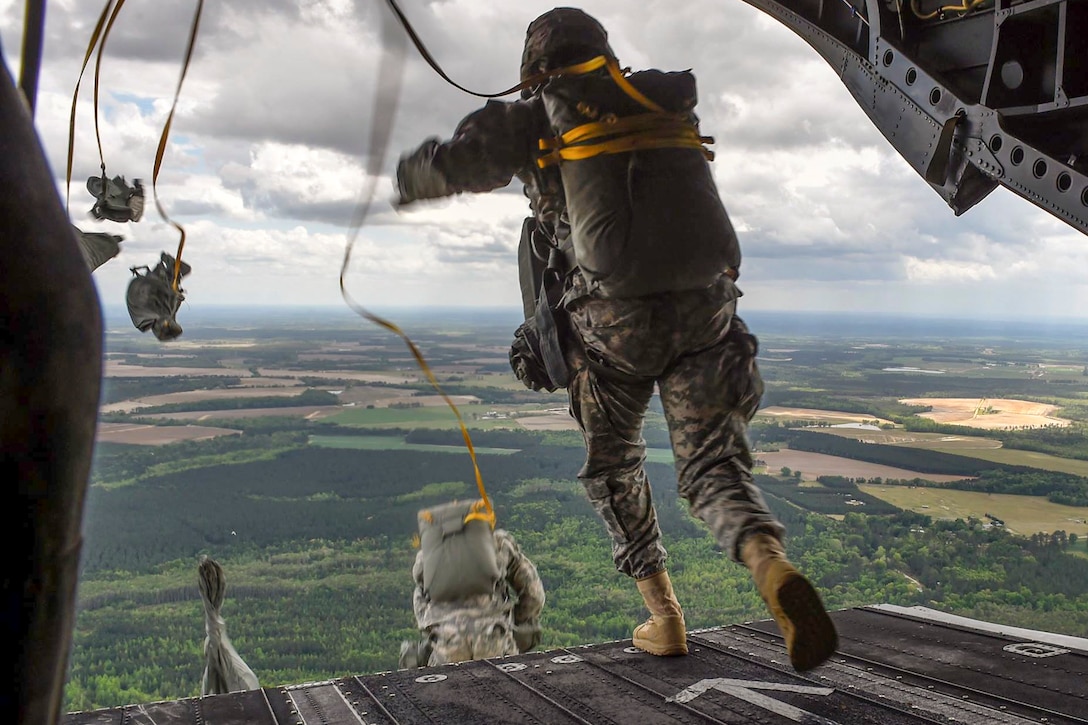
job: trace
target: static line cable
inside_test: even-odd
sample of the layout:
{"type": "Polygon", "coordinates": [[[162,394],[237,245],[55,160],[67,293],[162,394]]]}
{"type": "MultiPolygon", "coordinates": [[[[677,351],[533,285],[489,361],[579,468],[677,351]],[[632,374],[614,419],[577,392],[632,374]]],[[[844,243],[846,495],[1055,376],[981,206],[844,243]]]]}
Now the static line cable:
{"type": "Polygon", "coordinates": [[[156,152],[152,180],[152,189],[157,209],[164,220],[173,226],[180,234],[179,245],[175,256],[172,283],[172,289],[176,292],[180,292],[179,286],[181,274],[182,254],[186,239],[186,234],[184,228],[168,216],[164,210],[157,193],[157,181],[169,134],[183,83],[189,67],[196,38],[198,34],[199,26],[204,0],[198,0],[191,28],[183,63],[172,106],[163,129],[156,152]]]}
{"type": "Polygon", "coordinates": [[[852,16],[856,17],[863,23],[868,27],[869,23],[866,17],[862,15],[859,9],[855,6],[848,0],[841,0],[850,10],[852,16]]]}
{"type": "MultiPolygon", "coordinates": [[[[457,420],[472,462],[476,483],[487,513],[483,515],[494,528],[495,518],[493,506],[486,492],[469,432],[455,403],[442,389],[418,347],[396,324],[370,312],[351,297],[346,287],[345,276],[349,266],[352,252],[360,231],[369,216],[376,190],[376,184],[383,166],[395,117],[403,78],[405,54],[402,35],[388,31],[387,23],[382,23],[383,48],[373,106],[375,110],[370,132],[368,161],[364,187],[349,228],[347,242],[339,276],[340,291],[345,302],[355,313],[401,337],[430,383],[452,410],[457,420]]],[[[389,0],[402,23],[406,23],[393,2],[389,0]]]]}
{"type": "MultiPolygon", "coordinates": [[[[483,98],[499,98],[540,84],[547,80],[561,75],[585,73],[584,64],[580,64],[538,73],[503,91],[494,93],[485,93],[474,91],[461,85],[450,78],[433,57],[397,4],[395,0],[387,0],[388,5],[425,61],[441,78],[454,87],[470,95],[483,98]]],[[[631,69],[623,69],[624,74],[631,69]]],[[[613,63],[616,59],[610,59],[613,63]]],[[[602,63],[601,68],[606,64],[602,63]]]]}
{"type": "Polygon", "coordinates": [[[511,94],[522,89],[526,85],[523,83],[498,93],[480,93],[467,88],[459,84],[450,78],[435,60],[423,43],[406,17],[397,4],[395,0],[387,0],[387,3],[394,14],[423,58],[433,70],[449,84],[466,93],[477,97],[488,98],[495,98],[511,94]]]}
{"type": "MultiPolygon", "coordinates": [[[[73,95],[69,124],[69,136],[66,178],[66,207],[70,206],[70,190],[74,153],[75,123],[77,105],[80,85],[91,56],[101,36],[112,6],[112,0],[107,0],[97,22],[86,50],[83,62],[73,95]]],[[[96,137],[98,136],[97,117],[97,107],[96,110],[96,137]]],[[[113,14],[115,16],[120,7],[120,2],[113,14]]],[[[99,142],[100,159],[101,157],[101,143],[99,142]]],[[[104,161],[102,163],[104,169],[104,161]]]]}
{"type": "Polygon", "coordinates": [[[99,128],[100,71],[104,50],[109,34],[118,15],[126,0],[118,0],[111,14],[101,37],[96,57],[93,92],[94,124],[101,166],[103,185],[107,184],[106,175],[106,169],[99,128]]]}

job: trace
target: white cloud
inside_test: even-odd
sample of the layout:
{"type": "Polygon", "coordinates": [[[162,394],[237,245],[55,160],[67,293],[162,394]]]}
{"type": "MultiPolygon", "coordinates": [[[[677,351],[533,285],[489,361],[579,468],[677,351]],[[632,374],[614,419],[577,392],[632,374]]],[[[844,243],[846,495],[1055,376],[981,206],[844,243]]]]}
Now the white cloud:
{"type": "MultiPolygon", "coordinates": [[[[636,13],[620,0],[589,0],[581,6],[604,22],[620,61],[635,68],[693,69],[698,78],[702,131],[716,137],[714,175],[744,247],[743,285],[747,308],[930,310],[964,316],[989,313],[1016,295],[1016,314],[1061,314],[1072,300],[1088,300],[1088,288],[1079,271],[1088,267],[1085,236],[1003,188],[958,218],[879,133],[827,63],[781,23],[745,2],[647,0],[636,13]]],[[[366,180],[368,140],[376,112],[392,114],[393,97],[374,107],[381,57],[378,19],[384,5],[343,0],[240,0],[206,4],[192,65],[186,78],[156,190],[164,207],[189,233],[184,259],[192,264],[187,304],[339,304],[338,277],[352,219],[366,180]]],[[[516,181],[505,191],[391,209],[391,177],[397,157],[432,134],[447,138],[463,115],[484,103],[441,80],[409,45],[392,130],[370,217],[358,236],[348,276],[349,288],[365,303],[518,305],[516,244],[527,204],[516,181]]],[[[111,33],[102,64],[98,129],[109,174],[152,181],[154,153],[177,86],[193,5],[152,0],[129,0],[111,33]]],[[[476,91],[495,92],[516,82],[525,26],[553,5],[537,0],[512,3],[406,0],[400,5],[438,62],[456,82],[476,91]]],[[[177,245],[177,233],[160,218],[150,197],[143,222],[125,227],[90,221],[86,177],[100,172],[94,123],[93,60],[82,83],[77,116],[70,213],[80,227],[124,234],[123,254],[94,273],[103,300],[122,301],[131,266],[151,263],[177,245]]],[[[52,0],[47,15],[46,46],[35,121],[62,192],[72,96],[91,30],[102,8],[76,0],[52,0]]],[[[23,3],[0,0],[0,35],[9,69],[17,73],[23,3]]]]}

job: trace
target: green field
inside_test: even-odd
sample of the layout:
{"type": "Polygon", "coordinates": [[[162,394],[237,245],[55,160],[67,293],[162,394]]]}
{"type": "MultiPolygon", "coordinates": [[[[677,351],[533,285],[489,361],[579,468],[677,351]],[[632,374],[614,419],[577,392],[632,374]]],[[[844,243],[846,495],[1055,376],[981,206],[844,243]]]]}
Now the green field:
{"type": "Polygon", "coordinates": [[[814,431],[875,443],[930,450],[975,458],[991,462],[1023,466],[1088,477],[1088,461],[1061,457],[1048,454],[1001,447],[1000,441],[980,436],[966,436],[899,430],[826,429],[814,428],[814,431]]]}
{"type": "MultiPolygon", "coordinates": [[[[446,428],[457,428],[458,422],[452,410],[446,406],[428,406],[412,408],[351,408],[325,420],[340,425],[377,428],[388,427],[446,428]]],[[[458,409],[467,427],[484,429],[503,428],[517,428],[516,422],[507,418],[484,418],[483,415],[490,410],[500,410],[496,407],[486,408],[475,405],[458,409]]]]}
{"type": "Polygon", "coordinates": [[[1043,470],[1059,472],[1088,477],[1088,461],[1076,459],[1069,459],[1037,452],[1003,448],[989,449],[974,449],[968,452],[958,448],[935,445],[927,447],[937,451],[965,455],[984,460],[1004,464],[1026,466],[1043,470]]]}
{"type": "Polygon", "coordinates": [[[936,519],[965,519],[972,517],[985,521],[987,513],[1002,519],[1010,532],[1029,537],[1032,533],[1062,530],[1088,537],[1088,507],[1073,507],[1054,504],[1041,497],[985,493],[921,487],[864,484],[857,487],[862,491],[901,508],[925,514],[936,519]]]}
{"type": "MultiPolygon", "coordinates": [[[[394,436],[343,436],[313,435],[309,438],[309,444],[322,447],[361,450],[411,450],[441,452],[449,452],[468,451],[464,446],[458,446],[431,444],[419,444],[407,443],[401,438],[394,436]]],[[[505,455],[518,453],[520,449],[477,447],[473,446],[474,451],[478,453],[505,455]]]]}

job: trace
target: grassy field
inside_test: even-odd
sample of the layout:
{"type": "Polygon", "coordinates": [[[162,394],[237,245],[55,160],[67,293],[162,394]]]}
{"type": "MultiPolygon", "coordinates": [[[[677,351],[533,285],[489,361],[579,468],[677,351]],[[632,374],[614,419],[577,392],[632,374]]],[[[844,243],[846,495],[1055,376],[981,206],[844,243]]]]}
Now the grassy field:
{"type": "Polygon", "coordinates": [[[869,479],[875,478],[908,480],[916,478],[929,481],[942,482],[962,480],[965,476],[925,473],[847,458],[784,448],[778,451],[759,451],[755,453],[756,461],[762,461],[763,466],[757,465],[755,471],[775,475],[784,467],[801,473],[803,481],[814,481],[817,477],[830,475],[869,479]]]}
{"type": "Polygon", "coordinates": [[[866,484],[858,486],[862,491],[904,509],[922,513],[937,519],[951,519],[975,517],[984,521],[987,513],[1002,519],[1010,532],[1026,536],[1035,533],[1061,530],[1088,537],[1088,507],[1073,507],[1054,504],[1041,497],[996,494],[918,487],[907,487],[866,484]]]}
{"type": "MultiPolygon", "coordinates": [[[[309,444],[321,447],[366,450],[409,450],[443,452],[452,452],[467,451],[466,447],[462,445],[415,444],[406,442],[401,438],[393,436],[338,436],[314,435],[309,438],[309,444]]],[[[480,447],[474,446],[474,450],[479,453],[506,455],[517,453],[519,449],[496,448],[480,447]]]]}
{"type": "MultiPolygon", "coordinates": [[[[453,412],[447,405],[409,408],[349,408],[326,420],[342,425],[364,427],[456,428],[458,424],[453,412]]],[[[481,406],[470,406],[472,411],[462,407],[458,409],[467,427],[484,429],[517,427],[513,420],[506,418],[483,418],[484,413],[498,408],[485,408],[481,406]]]]}
{"type": "Polygon", "coordinates": [[[1064,458],[1048,454],[1012,449],[1002,448],[999,441],[979,436],[957,436],[937,433],[911,432],[900,430],[871,431],[859,429],[844,429],[814,428],[813,431],[876,443],[931,450],[976,458],[987,461],[1013,465],[1018,465],[1088,477],[1088,461],[1064,458]]]}
{"type": "Polygon", "coordinates": [[[966,455],[988,461],[1006,464],[1025,466],[1051,471],[1059,472],[1088,477],[1088,461],[1076,459],[1069,459],[1036,452],[1002,448],[992,449],[977,449],[966,452],[952,448],[947,448],[935,445],[931,449],[944,452],[966,455]]]}

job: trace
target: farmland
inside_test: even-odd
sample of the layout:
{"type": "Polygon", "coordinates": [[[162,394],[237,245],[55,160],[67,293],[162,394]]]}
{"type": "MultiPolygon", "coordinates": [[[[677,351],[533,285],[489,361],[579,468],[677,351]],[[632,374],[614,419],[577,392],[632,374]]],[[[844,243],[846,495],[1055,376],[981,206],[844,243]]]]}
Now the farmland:
{"type": "Polygon", "coordinates": [[[975,518],[985,522],[987,513],[1000,519],[1010,532],[1026,536],[1041,532],[1051,533],[1057,530],[1088,537],[1088,508],[1055,505],[1039,497],[995,494],[917,487],[864,484],[858,487],[863,491],[903,509],[918,512],[937,519],[975,518]]]}
{"type": "MultiPolygon", "coordinates": [[[[200,553],[217,557],[231,577],[226,614],[233,641],[267,686],[391,668],[400,639],[411,635],[411,539],[418,509],[453,497],[476,496],[475,474],[456,415],[394,335],[334,313],[266,325],[248,309],[241,319],[185,319],[185,338],[170,345],[111,327],[95,465],[87,503],[80,598],[68,707],[81,709],[185,696],[199,691],[200,605],[192,570],[200,553]]],[[[1085,545],[1088,507],[1055,504],[1048,497],[1073,499],[1086,492],[1088,389],[1082,336],[1068,330],[1042,337],[1037,324],[1017,333],[929,321],[922,325],[750,314],[745,317],[761,340],[765,403],[752,424],[758,486],[787,530],[787,545],[814,574],[829,606],[839,608],[874,603],[921,604],[963,614],[984,610],[991,621],[1088,636],[1088,574],[1085,545]],[[968,429],[922,417],[941,399],[1029,402],[1068,426],[968,429]],[[828,441],[852,444],[846,455],[806,449],[828,441]],[[959,485],[985,486],[994,490],[952,490],[959,485]],[[1040,531],[1056,537],[1023,538],[1040,531]]],[[[519,315],[463,311],[394,317],[418,346],[471,436],[481,476],[503,526],[515,531],[547,584],[543,647],[568,646],[624,637],[644,611],[638,593],[613,567],[608,539],[577,478],[585,454],[564,393],[529,392],[511,374],[506,349],[519,315]]],[[[660,522],[693,628],[767,616],[744,568],[730,565],[679,496],[660,400],[654,396],[645,428],[647,471],[660,522]]],[[[999,415],[982,405],[978,417],[999,415]]]]}

